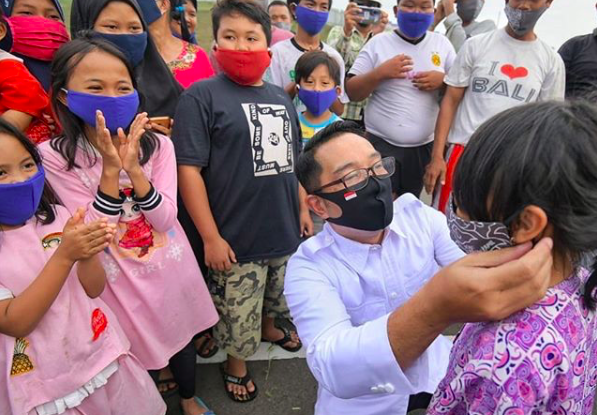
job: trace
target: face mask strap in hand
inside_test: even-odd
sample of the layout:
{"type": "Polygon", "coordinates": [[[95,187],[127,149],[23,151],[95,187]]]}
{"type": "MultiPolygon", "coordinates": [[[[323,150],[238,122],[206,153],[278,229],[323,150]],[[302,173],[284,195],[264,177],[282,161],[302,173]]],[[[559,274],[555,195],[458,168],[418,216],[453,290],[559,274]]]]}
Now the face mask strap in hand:
{"type": "Polygon", "coordinates": [[[13,43],[10,51],[31,58],[48,62],[52,60],[56,52],[61,46],[69,41],[70,37],[66,28],[63,22],[49,19],[37,16],[13,16],[15,17],[6,18],[13,38],[13,43]]]}
{"type": "Polygon", "coordinates": [[[301,6],[297,6],[296,11],[296,18],[298,25],[306,31],[309,35],[314,36],[320,33],[326,24],[329,16],[329,12],[324,12],[312,10],[306,7],[301,6]]]}
{"type": "Polygon", "coordinates": [[[468,221],[461,218],[456,214],[456,207],[451,195],[446,211],[446,216],[451,238],[461,250],[468,254],[473,252],[484,251],[490,251],[510,247],[514,245],[512,238],[510,234],[509,226],[520,213],[522,209],[518,211],[503,222],[492,222],[468,221]]]}
{"type": "Polygon", "coordinates": [[[0,184],[0,199],[3,203],[0,203],[0,224],[15,226],[23,224],[35,215],[39,206],[45,185],[45,172],[42,166],[38,164],[38,171],[34,176],[23,182],[7,184],[0,184]]]}
{"type": "Polygon", "coordinates": [[[511,30],[518,36],[523,36],[533,30],[542,14],[547,10],[547,7],[542,7],[536,10],[522,10],[511,7],[509,4],[506,4],[505,11],[511,30]]]}

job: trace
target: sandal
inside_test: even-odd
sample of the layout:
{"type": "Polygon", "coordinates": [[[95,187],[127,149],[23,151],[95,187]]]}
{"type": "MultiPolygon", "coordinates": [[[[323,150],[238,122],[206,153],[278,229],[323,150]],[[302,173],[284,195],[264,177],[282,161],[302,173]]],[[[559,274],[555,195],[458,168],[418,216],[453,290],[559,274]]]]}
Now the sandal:
{"type": "MultiPolygon", "coordinates": [[[[297,346],[293,347],[286,346],[287,343],[294,342],[291,336],[293,332],[284,325],[280,325],[276,324],[275,327],[282,331],[285,336],[281,339],[276,341],[272,341],[264,339],[261,339],[266,341],[279,346],[283,349],[289,352],[294,353],[298,352],[302,347],[302,343],[299,338],[297,346]]],[[[295,329],[294,333],[298,334],[295,329]]]]}
{"type": "MultiPolygon", "coordinates": [[[[216,415],[200,398],[196,396],[193,396],[194,399],[200,407],[202,407],[207,411],[202,414],[203,415],[216,415]]],[[[186,413],[184,411],[184,410],[181,405],[180,409],[182,414],[186,413]]]]}
{"type": "Polygon", "coordinates": [[[174,395],[178,392],[179,387],[174,378],[169,378],[167,379],[163,379],[155,381],[157,387],[159,392],[164,399],[168,398],[174,395]],[[165,385],[167,389],[168,390],[162,391],[160,391],[159,388],[161,385],[165,385]],[[176,386],[172,388],[167,387],[170,384],[176,384],[176,386]]]}
{"type": "Polygon", "coordinates": [[[258,389],[249,372],[247,368],[247,374],[241,378],[231,375],[227,373],[225,367],[225,362],[220,366],[225,386],[225,390],[229,398],[234,401],[240,403],[245,403],[249,402],[253,400],[257,397],[258,393],[258,389]],[[247,394],[245,395],[237,395],[233,392],[229,391],[227,387],[227,383],[238,385],[245,387],[247,394]],[[247,384],[252,381],[255,388],[254,392],[249,392],[247,384]],[[247,399],[241,400],[238,396],[247,396],[247,399]]]}
{"type": "Polygon", "coordinates": [[[203,338],[204,340],[196,351],[197,355],[201,358],[206,359],[213,357],[219,350],[219,347],[215,343],[213,336],[207,331],[200,333],[197,339],[203,338]],[[211,350],[209,347],[210,343],[212,345],[211,350]]]}

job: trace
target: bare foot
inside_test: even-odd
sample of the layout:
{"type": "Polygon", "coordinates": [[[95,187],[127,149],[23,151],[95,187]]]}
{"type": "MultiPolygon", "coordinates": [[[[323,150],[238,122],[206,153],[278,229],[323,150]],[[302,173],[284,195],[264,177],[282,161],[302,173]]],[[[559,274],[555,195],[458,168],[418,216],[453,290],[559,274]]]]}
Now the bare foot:
{"type": "MultiPolygon", "coordinates": [[[[178,386],[175,382],[171,382],[159,383],[159,381],[157,386],[160,393],[164,393],[174,389],[178,386]]],[[[173,375],[169,367],[160,370],[160,371],[158,379],[160,381],[168,380],[169,379],[173,379],[173,375]]]]}

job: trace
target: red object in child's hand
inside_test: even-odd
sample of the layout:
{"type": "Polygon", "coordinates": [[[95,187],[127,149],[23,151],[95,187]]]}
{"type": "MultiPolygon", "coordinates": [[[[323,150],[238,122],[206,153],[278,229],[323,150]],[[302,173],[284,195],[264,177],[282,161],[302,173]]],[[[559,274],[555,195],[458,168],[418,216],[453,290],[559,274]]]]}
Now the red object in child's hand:
{"type": "Polygon", "coordinates": [[[92,330],[94,334],[93,341],[96,341],[107,326],[107,319],[104,313],[98,308],[93,311],[92,316],[92,323],[91,321],[92,330]]]}

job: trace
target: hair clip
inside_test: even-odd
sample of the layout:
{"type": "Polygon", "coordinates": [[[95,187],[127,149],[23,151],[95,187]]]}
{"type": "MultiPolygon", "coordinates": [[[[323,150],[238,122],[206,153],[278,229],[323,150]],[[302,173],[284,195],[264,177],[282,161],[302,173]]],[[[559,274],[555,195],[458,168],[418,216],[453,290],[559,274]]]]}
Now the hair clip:
{"type": "Polygon", "coordinates": [[[182,13],[186,12],[185,11],[185,7],[181,5],[182,6],[179,6],[175,7],[175,11],[182,13]]]}

